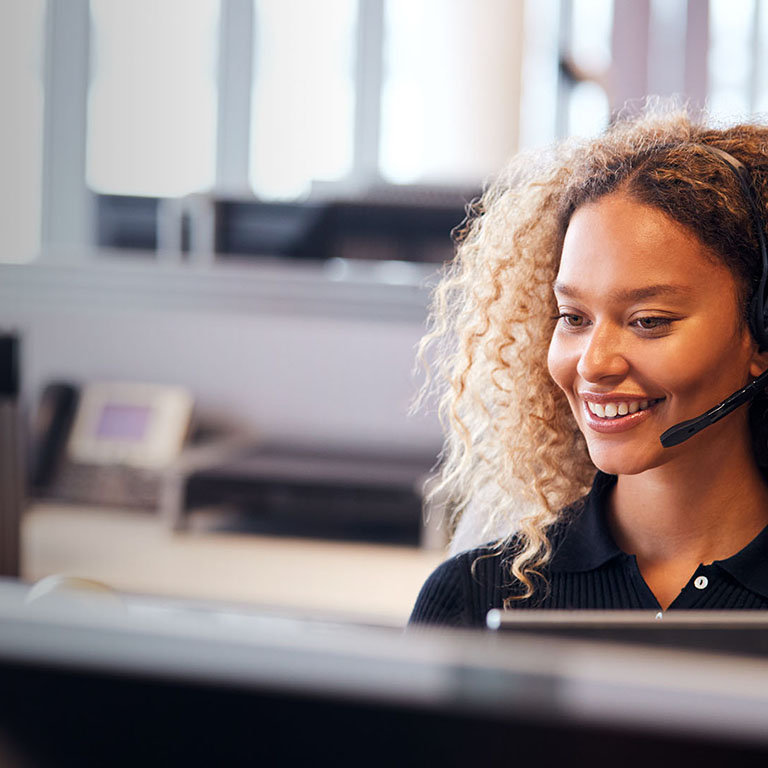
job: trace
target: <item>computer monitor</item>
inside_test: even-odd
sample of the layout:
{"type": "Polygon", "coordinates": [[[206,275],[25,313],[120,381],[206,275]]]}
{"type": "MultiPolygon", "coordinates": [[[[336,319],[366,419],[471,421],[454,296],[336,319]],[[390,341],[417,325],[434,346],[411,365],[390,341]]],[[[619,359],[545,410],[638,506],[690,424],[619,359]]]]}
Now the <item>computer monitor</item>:
{"type": "Polygon", "coordinates": [[[555,638],[567,638],[705,651],[768,658],[768,613],[760,611],[594,611],[501,610],[492,609],[487,616],[487,624],[490,629],[517,635],[542,635],[555,638]]]}
{"type": "Polygon", "coordinates": [[[640,653],[578,641],[514,638],[488,632],[391,629],[247,609],[121,596],[25,602],[27,591],[22,585],[0,582],[0,763],[13,766],[152,765],[476,765],[592,765],[758,765],[768,758],[768,668],[764,662],[655,649],[640,653]]]}

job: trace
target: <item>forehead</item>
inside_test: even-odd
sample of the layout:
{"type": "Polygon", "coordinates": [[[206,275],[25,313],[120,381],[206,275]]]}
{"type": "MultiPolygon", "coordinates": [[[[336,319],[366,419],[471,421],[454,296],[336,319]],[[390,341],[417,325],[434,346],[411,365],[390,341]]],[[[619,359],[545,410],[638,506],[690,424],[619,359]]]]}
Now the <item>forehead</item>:
{"type": "Polygon", "coordinates": [[[623,194],[614,194],[583,205],[574,212],[565,235],[557,281],[559,286],[566,286],[593,294],[633,292],[652,285],[678,286],[682,293],[703,295],[715,292],[725,293],[730,298],[737,295],[735,279],[728,268],[713,255],[691,230],[676,222],[658,209],[636,201],[623,194]]]}

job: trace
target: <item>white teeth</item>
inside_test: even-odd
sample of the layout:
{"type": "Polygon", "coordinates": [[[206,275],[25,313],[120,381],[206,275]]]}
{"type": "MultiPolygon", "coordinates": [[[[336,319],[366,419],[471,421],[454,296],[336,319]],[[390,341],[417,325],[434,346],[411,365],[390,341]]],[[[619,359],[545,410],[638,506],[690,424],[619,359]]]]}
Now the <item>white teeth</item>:
{"type": "Polygon", "coordinates": [[[657,401],[641,400],[643,401],[620,402],[601,404],[588,401],[587,406],[592,413],[601,418],[614,418],[636,413],[641,410],[645,410],[657,401]]]}

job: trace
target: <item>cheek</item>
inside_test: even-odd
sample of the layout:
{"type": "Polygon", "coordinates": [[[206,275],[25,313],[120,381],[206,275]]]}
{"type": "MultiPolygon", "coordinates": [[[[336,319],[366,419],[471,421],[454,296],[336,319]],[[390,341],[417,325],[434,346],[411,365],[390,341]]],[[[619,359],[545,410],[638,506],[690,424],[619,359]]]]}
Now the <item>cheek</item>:
{"type": "Polygon", "coordinates": [[[556,384],[568,394],[575,377],[577,360],[572,353],[571,355],[566,346],[558,338],[555,332],[550,343],[547,360],[548,368],[551,377],[556,384]]]}
{"type": "Polygon", "coordinates": [[[713,396],[719,398],[724,391],[741,387],[748,379],[749,357],[749,342],[734,335],[724,339],[713,339],[709,342],[700,340],[696,343],[678,343],[665,350],[665,354],[656,358],[648,356],[645,369],[649,377],[661,383],[669,392],[686,397],[704,396],[711,400],[713,396]]]}

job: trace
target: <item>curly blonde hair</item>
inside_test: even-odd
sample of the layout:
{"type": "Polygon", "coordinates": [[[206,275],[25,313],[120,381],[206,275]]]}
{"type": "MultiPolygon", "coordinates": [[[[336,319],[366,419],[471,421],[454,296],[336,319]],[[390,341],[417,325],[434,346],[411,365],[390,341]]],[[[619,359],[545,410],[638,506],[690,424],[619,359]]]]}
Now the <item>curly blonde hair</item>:
{"type": "MultiPolygon", "coordinates": [[[[558,312],[552,291],[564,237],[572,212],[585,203],[619,191],[656,208],[697,233],[700,240],[733,271],[742,289],[745,309],[762,269],[750,206],[733,171],[705,146],[718,147],[748,166],[762,209],[768,199],[768,128],[750,123],[715,129],[693,121],[685,110],[649,106],[637,117],[617,120],[603,135],[591,140],[570,140],[541,153],[517,155],[469,211],[468,220],[457,235],[458,247],[433,295],[429,331],[420,344],[421,359],[430,361],[429,391],[437,387],[440,413],[446,435],[439,479],[433,492],[447,498],[453,526],[471,504],[486,523],[485,531],[514,530],[514,534],[497,543],[500,549],[512,547],[508,566],[521,598],[528,598],[552,553],[547,533],[566,507],[587,492],[596,471],[564,395],[549,377],[546,355],[558,312]]],[[[760,465],[766,465],[766,397],[761,397],[751,407],[753,439],[760,465]]]]}

